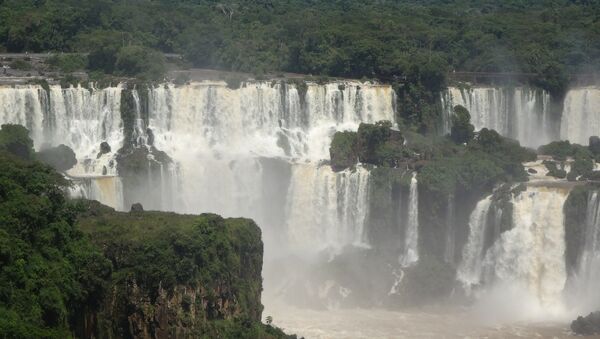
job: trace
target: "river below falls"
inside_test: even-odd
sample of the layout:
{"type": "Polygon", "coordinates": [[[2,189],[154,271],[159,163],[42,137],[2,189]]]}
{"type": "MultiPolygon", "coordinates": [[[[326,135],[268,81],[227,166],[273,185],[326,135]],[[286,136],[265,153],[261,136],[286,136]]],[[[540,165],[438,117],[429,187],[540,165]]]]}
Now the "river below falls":
{"type": "Polygon", "coordinates": [[[478,320],[476,314],[465,308],[447,307],[420,309],[405,311],[394,311],[374,309],[315,310],[298,308],[277,304],[267,304],[263,313],[264,317],[273,316],[273,324],[281,328],[287,333],[296,334],[307,339],[348,339],[367,338],[371,339],[386,338],[577,338],[570,332],[568,320],[550,321],[515,322],[501,325],[478,320]]]}

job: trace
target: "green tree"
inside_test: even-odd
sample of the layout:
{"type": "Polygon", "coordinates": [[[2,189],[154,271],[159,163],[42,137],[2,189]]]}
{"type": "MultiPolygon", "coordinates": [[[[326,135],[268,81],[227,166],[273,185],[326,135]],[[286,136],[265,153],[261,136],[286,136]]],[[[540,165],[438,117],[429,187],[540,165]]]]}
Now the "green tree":
{"type": "Polygon", "coordinates": [[[457,144],[466,143],[473,139],[474,133],[474,126],[470,122],[470,115],[467,109],[462,106],[458,105],[454,107],[454,113],[452,116],[452,124],[451,131],[450,135],[452,140],[457,144]]]}

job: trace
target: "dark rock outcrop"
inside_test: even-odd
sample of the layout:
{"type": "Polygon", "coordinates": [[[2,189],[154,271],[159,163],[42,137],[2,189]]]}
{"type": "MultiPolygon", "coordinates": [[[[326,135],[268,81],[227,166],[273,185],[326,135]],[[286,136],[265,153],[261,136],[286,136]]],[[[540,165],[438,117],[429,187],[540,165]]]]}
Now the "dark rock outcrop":
{"type": "Polygon", "coordinates": [[[58,171],[62,172],[66,171],[70,169],[77,164],[76,154],[74,152],[71,148],[63,144],[56,147],[48,148],[36,153],[36,158],[41,161],[49,165],[58,171]]]}
{"type": "Polygon", "coordinates": [[[590,313],[590,314],[585,317],[580,316],[575,320],[571,324],[571,330],[575,333],[579,335],[589,336],[594,335],[600,335],[600,311],[590,313]]]}
{"type": "Polygon", "coordinates": [[[105,141],[100,144],[100,150],[98,154],[97,153],[97,158],[99,158],[103,155],[111,152],[111,148],[109,144],[105,141]]]}
{"type": "Polygon", "coordinates": [[[143,205],[140,203],[134,203],[133,205],[132,203],[131,210],[129,211],[134,212],[143,212],[144,210],[143,205]]]}

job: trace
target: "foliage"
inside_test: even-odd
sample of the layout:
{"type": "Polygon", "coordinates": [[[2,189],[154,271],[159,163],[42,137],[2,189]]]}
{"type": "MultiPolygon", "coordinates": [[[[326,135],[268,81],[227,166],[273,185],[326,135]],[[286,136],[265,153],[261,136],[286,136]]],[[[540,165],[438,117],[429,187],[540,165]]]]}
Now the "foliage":
{"type": "Polygon", "coordinates": [[[0,152],[0,336],[14,338],[71,338],[71,329],[84,308],[91,310],[96,308],[105,288],[104,280],[110,272],[110,264],[74,226],[75,209],[64,199],[65,180],[50,168],[39,163],[20,159],[4,151],[0,152]]]}
{"type": "Polygon", "coordinates": [[[28,71],[32,69],[33,67],[31,63],[25,60],[19,59],[16,60],[10,63],[10,67],[14,69],[25,71],[28,71]]]}
{"type": "Polygon", "coordinates": [[[165,60],[163,54],[142,46],[134,46],[121,47],[116,55],[116,61],[114,66],[116,73],[127,76],[136,76],[142,79],[153,80],[162,80],[165,72],[165,60]]]}
{"type": "Polygon", "coordinates": [[[454,113],[452,116],[452,124],[450,136],[453,141],[458,144],[466,143],[472,139],[474,135],[474,126],[470,122],[470,115],[467,109],[462,106],[458,105],[454,107],[454,113]]]}
{"type": "Polygon", "coordinates": [[[35,156],[38,160],[49,165],[58,171],[63,172],[71,168],[76,165],[77,161],[76,156],[73,150],[69,147],[62,144],[58,146],[46,149],[36,153],[35,156]]]}
{"type": "Polygon", "coordinates": [[[358,162],[358,146],[357,133],[350,131],[344,131],[342,132],[336,132],[333,137],[329,151],[330,151],[331,166],[334,171],[337,171],[352,167],[358,162]]]}
{"type": "Polygon", "coordinates": [[[87,65],[87,57],[83,55],[79,54],[55,54],[45,61],[53,68],[58,70],[64,73],[69,73],[86,69],[87,65]]]}
{"type": "Polygon", "coordinates": [[[567,139],[563,141],[554,141],[546,145],[543,145],[538,148],[538,153],[544,155],[548,155],[552,156],[556,160],[562,161],[566,160],[566,158],[574,155],[574,149],[571,144],[567,139]]]}
{"type": "Polygon", "coordinates": [[[430,190],[449,194],[458,189],[465,191],[475,191],[488,188],[501,181],[521,181],[526,180],[527,176],[522,166],[522,162],[535,160],[536,156],[534,152],[520,146],[518,142],[501,136],[497,132],[483,128],[475,137],[459,154],[437,159],[425,165],[419,173],[419,182],[430,190]]]}
{"type": "Polygon", "coordinates": [[[392,124],[388,121],[380,121],[373,124],[361,123],[358,129],[357,136],[358,157],[361,162],[365,163],[395,167],[400,160],[404,158],[403,138],[400,132],[391,130],[392,124]]]}
{"type": "Polygon", "coordinates": [[[567,174],[565,170],[561,168],[558,168],[558,166],[556,162],[552,161],[544,160],[543,163],[548,170],[547,176],[551,176],[560,179],[562,179],[566,178],[567,174]]]}
{"type": "Polygon", "coordinates": [[[596,159],[600,160],[598,157],[600,156],[600,137],[596,136],[592,136],[589,138],[589,142],[588,145],[590,151],[596,158],[596,159]]]}
{"type": "Polygon", "coordinates": [[[0,125],[0,151],[5,151],[13,154],[23,159],[31,159],[34,152],[33,147],[33,141],[29,137],[29,131],[24,127],[20,125],[8,124],[0,125]]]}
{"type": "MultiPolygon", "coordinates": [[[[597,19],[599,7],[592,1],[464,1],[339,1],[317,0],[308,2],[300,0],[280,1],[241,1],[217,2],[209,0],[113,1],[95,0],[0,1],[0,44],[10,52],[89,52],[90,68],[112,74],[119,51],[134,45],[166,53],[180,53],[196,67],[211,68],[257,74],[288,72],[340,77],[375,78],[392,82],[398,95],[399,116],[420,132],[436,132],[439,112],[439,91],[447,83],[446,75],[454,71],[493,72],[521,72],[533,74],[530,81],[558,97],[564,92],[570,74],[585,73],[598,68],[600,61],[600,39],[597,19]]],[[[123,56],[137,59],[138,51],[122,51],[123,56]]]]}

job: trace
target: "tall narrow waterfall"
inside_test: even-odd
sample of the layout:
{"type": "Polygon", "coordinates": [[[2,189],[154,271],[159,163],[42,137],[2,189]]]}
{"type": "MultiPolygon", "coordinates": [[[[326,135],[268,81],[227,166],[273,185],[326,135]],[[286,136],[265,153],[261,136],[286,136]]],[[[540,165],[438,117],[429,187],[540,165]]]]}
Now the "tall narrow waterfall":
{"type": "Polygon", "coordinates": [[[502,135],[519,140],[524,146],[535,147],[547,143],[558,138],[558,129],[550,117],[549,106],[550,97],[548,93],[524,87],[509,88],[477,87],[471,89],[450,87],[442,97],[442,102],[444,110],[443,128],[446,134],[450,131],[453,106],[461,105],[469,110],[471,117],[471,122],[477,130],[484,128],[494,129],[502,135]]]}
{"type": "Polygon", "coordinates": [[[482,267],[484,256],[485,235],[488,216],[492,200],[491,195],[478,202],[475,208],[469,218],[469,235],[463,251],[462,261],[457,271],[457,279],[463,283],[465,287],[469,290],[471,286],[480,284],[482,279],[482,267]]]}
{"type": "Polygon", "coordinates": [[[569,192],[568,189],[552,187],[537,187],[529,186],[526,191],[522,192],[512,199],[513,211],[513,229],[503,232],[484,256],[483,270],[489,273],[489,278],[486,277],[486,284],[490,283],[497,286],[506,286],[513,289],[518,288],[528,295],[546,312],[562,312],[562,294],[566,280],[564,215],[563,206],[569,192]]]}
{"type": "Polygon", "coordinates": [[[585,87],[583,88],[577,88],[569,90],[565,98],[560,130],[560,135],[561,139],[584,145],[588,145],[588,138],[591,136],[596,136],[600,134],[600,88],[596,87],[585,87]]]}
{"type": "Polygon", "coordinates": [[[574,299],[578,308],[581,313],[596,311],[600,303],[600,291],[597,284],[600,280],[600,195],[598,191],[592,191],[588,193],[587,209],[585,218],[584,241],[580,256],[578,262],[578,266],[574,274],[571,290],[569,297],[574,299]]]}
{"type": "Polygon", "coordinates": [[[444,252],[444,258],[445,262],[453,265],[455,262],[456,230],[454,222],[455,220],[455,206],[454,201],[455,199],[453,194],[449,194],[448,199],[446,210],[446,238],[444,252]]]}
{"type": "Polygon", "coordinates": [[[400,260],[401,266],[408,266],[418,261],[419,257],[418,246],[418,233],[419,229],[418,212],[418,184],[415,171],[413,173],[410,184],[409,198],[407,218],[404,250],[400,260]]]}

